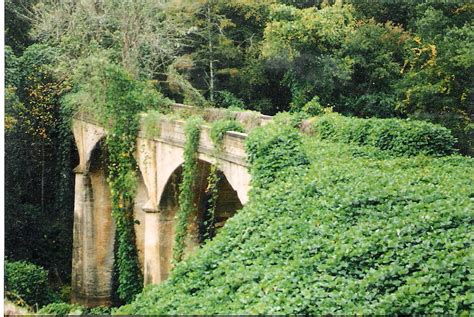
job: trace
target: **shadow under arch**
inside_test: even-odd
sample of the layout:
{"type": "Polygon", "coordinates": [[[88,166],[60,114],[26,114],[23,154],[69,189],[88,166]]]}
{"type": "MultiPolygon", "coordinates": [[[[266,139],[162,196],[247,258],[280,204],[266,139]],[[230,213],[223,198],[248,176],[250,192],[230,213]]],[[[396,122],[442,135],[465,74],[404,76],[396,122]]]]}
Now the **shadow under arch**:
{"type": "MultiPolygon", "coordinates": [[[[185,256],[189,256],[196,248],[208,239],[212,239],[224,225],[226,221],[234,215],[238,210],[242,208],[242,204],[237,193],[233,188],[222,171],[218,170],[217,174],[218,178],[217,189],[218,187],[218,193],[213,222],[209,218],[209,200],[211,196],[208,190],[208,177],[210,173],[211,165],[209,162],[198,159],[195,183],[193,190],[195,194],[194,201],[195,210],[191,214],[188,220],[188,237],[186,243],[185,256]]],[[[175,237],[175,229],[176,215],[179,208],[179,188],[182,181],[183,168],[181,163],[169,177],[165,186],[159,202],[160,218],[159,242],[160,266],[161,281],[165,280],[168,276],[172,266],[173,248],[175,237]]]]}

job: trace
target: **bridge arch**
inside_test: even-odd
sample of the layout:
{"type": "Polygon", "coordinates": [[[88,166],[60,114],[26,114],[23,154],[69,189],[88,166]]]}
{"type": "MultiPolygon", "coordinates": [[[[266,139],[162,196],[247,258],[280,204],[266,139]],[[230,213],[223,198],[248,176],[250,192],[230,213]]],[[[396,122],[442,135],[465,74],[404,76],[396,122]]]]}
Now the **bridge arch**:
{"type": "Polygon", "coordinates": [[[97,145],[104,140],[106,133],[105,129],[99,126],[86,122],[77,120],[73,120],[73,132],[75,140],[76,146],[79,156],[79,164],[76,168],[76,172],[87,173],[91,160],[93,152],[97,149],[97,145]]]}
{"type": "MultiPolygon", "coordinates": [[[[248,199],[248,176],[246,168],[221,160],[217,161],[216,159],[204,154],[200,154],[198,157],[198,161],[212,165],[218,165],[219,170],[231,186],[235,191],[241,204],[245,204],[248,199]]],[[[161,170],[159,167],[158,174],[159,181],[162,185],[158,187],[157,200],[158,205],[162,198],[167,182],[175,171],[185,163],[180,152],[181,155],[175,155],[173,159],[166,159],[166,158],[174,156],[169,156],[165,158],[165,162],[163,162],[161,170]]]]}
{"type": "MultiPolygon", "coordinates": [[[[212,164],[207,160],[198,160],[195,184],[193,190],[195,194],[194,204],[195,208],[188,221],[188,238],[186,242],[185,256],[193,253],[195,249],[207,239],[212,238],[228,219],[234,215],[238,210],[242,208],[242,204],[238,196],[237,192],[232,186],[225,175],[222,170],[217,170],[218,182],[217,186],[218,190],[218,195],[213,222],[208,214],[210,193],[207,191],[208,185],[208,178],[212,164]]],[[[158,246],[160,273],[160,280],[166,280],[171,269],[171,261],[173,254],[173,248],[175,236],[176,215],[179,208],[179,187],[182,182],[183,164],[181,162],[170,174],[163,189],[159,202],[159,229],[158,246]]]]}

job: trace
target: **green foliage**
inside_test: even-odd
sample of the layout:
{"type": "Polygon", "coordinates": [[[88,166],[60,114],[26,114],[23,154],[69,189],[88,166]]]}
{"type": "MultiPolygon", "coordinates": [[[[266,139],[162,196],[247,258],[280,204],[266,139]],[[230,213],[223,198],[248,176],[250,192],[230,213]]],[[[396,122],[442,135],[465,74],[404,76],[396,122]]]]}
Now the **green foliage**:
{"type": "Polygon", "coordinates": [[[244,132],[245,132],[243,127],[241,123],[235,120],[218,120],[214,122],[213,121],[212,127],[210,133],[211,140],[213,141],[214,145],[215,146],[219,147],[221,144],[225,134],[227,131],[244,132]]]}
{"type": "Polygon", "coordinates": [[[18,86],[19,76],[19,62],[20,62],[18,58],[13,51],[11,47],[7,46],[6,45],[4,49],[5,67],[5,86],[11,86],[16,87],[18,86]]]}
{"type": "Polygon", "coordinates": [[[7,298],[21,306],[40,307],[54,300],[54,295],[48,283],[48,272],[41,267],[24,261],[17,261],[15,262],[5,261],[5,285],[7,298]]]}
{"type": "Polygon", "coordinates": [[[302,111],[306,113],[311,116],[315,116],[320,115],[325,111],[320,103],[320,98],[317,96],[314,97],[308,102],[303,106],[302,111]]]}
{"type": "MultiPolygon", "coordinates": [[[[77,109],[89,111],[112,132],[107,141],[112,160],[109,178],[114,191],[114,214],[119,224],[118,268],[121,272],[120,296],[128,302],[141,287],[134,245],[132,209],[137,167],[132,156],[138,121],[137,113],[155,107],[164,108],[169,101],[157,94],[151,83],[134,79],[153,76],[154,84],[166,81],[170,92],[182,97],[185,103],[204,106],[210,103],[203,96],[213,97],[219,106],[255,109],[271,114],[291,108],[296,115],[282,114],[272,127],[249,138],[249,150],[259,154],[251,159],[256,192],[274,191],[274,196],[288,187],[295,187],[293,199],[304,201],[307,196],[301,193],[308,162],[294,128],[308,115],[321,115],[321,107],[333,106],[340,113],[364,117],[409,117],[438,123],[451,129],[463,153],[472,153],[472,73],[473,57],[472,4],[465,1],[442,2],[433,0],[409,3],[378,2],[359,0],[329,5],[335,1],[252,0],[168,2],[144,1],[137,3],[111,0],[58,3],[49,1],[21,0],[6,2],[6,41],[13,49],[6,48],[5,126],[6,138],[6,255],[11,259],[28,259],[60,271],[60,276],[67,276],[70,266],[73,178],[71,171],[75,158],[68,120],[77,109]],[[60,110],[59,99],[70,87],[64,79],[70,77],[72,68],[75,91],[66,98],[66,107],[60,110]],[[34,36],[49,43],[27,47],[31,40],[28,30],[30,22],[34,24],[34,36]],[[107,57],[80,62],[85,57],[102,49],[109,51],[107,57]],[[63,70],[60,81],[52,69],[63,70]],[[120,63],[132,76],[110,62],[120,63]],[[296,176],[295,182],[284,176],[296,176]],[[191,56],[189,64],[181,62],[191,56]],[[281,180],[281,186],[270,184],[281,180]]],[[[450,278],[462,264],[462,252],[446,243],[432,240],[430,234],[456,240],[456,234],[435,231],[438,224],[430,213],[427,222],[433,225],[426,239],[406,244],[430,243],[453,251],[454,260],[440,255],[436,259],[426,251],[419,258],[429,275],[413,275],[414,262],[393,273],[375,273],[372,278],[401,284],[381,286],[375,282],[365,289],[368,299],[340,276],[333,277],[334,263],[318,268],[318,280],[304,280],[304,285],[315,285],[316,293],[298,288],[299,295],[286,292],[288,284],[269,287],[277,278],[260,287],[261,275],[241,287],[236,278],[222,285],[231,285],[228,293],[242,302],[224,307],[233,312],[244,311],[263,292],[268,303],[260,302],[252,312],[286,311],[290,302],[296,307],[321,307],[313,313],[332,313],[330,307],[345,307],[340,312],[385,313],[448,312],[460,312],[467,307],[462,291],[464,280],[447,285],[436,284],[442,274],[450,278]],[[429,260],[449,263],[445,273],[429,260]],[[345,303],[332,303],[326,295],[330,289],[332,298],[344,298],[345,303]],[[423,294],[431,284],[439,288],[423,294]],[[355,303],[368,302],[367,308],[355,303]],[[314,296],[314,304],[306,301],[314,296]]],[[[367,189],[368,210],[377,194],[353,168],[376,174],[382,179],[392,176],[399,192],[412,187],[406,166],[412,164],[427,173],[438,173],[447,179],[446,192],[462,187],[434,162],[443,162],[460,179],[471,171],[464,159],[428,160],[392,157],[424,154],[440,156],[452,153],[455,140],[446,129],[416,121],[398,120],[362,120],[327,115],[314,119],[318,137],[350,144],[330,145],[317,139],[311,145],[321,146],[315,159],[332,166],[337,155],[354,162],[344,162],[349,172],[340,170],[342,162],[330,167],[321,165],[320,176],[336,182],[343,178],[341,188],[357,193],[360,187],[367,189]],[[357,186],[345,177],[359,178],[357,186]],[[385,162],[391,162],[387,172],[385,162]]],[[[352,199],[343,192],[333,193],[328,182],[329,197],[311,212],[293,202],[262,204],[248,218],[268,210],[291,210],[302,219],[314,219],[314,210],[324,211],[330,217],[347,221],[344,204],[352,199]]],[[[405,197],[382,197],[380,206],[389,216],[392,208],[406,208],[423,218],[421,207],[435,211],[451,202],[454,217],[460,213],[463,197],[451,194],[424,204],[431,191],[411,179],[422,192],[416,202],[404,202],[405,197]]],[[[307,270],[304,264],[279,268],[290,276],[307,270]]],[[[199,310],[201,297],[190,300],[184,295],[187,311],[199,310]]],[[[225,302],[217,285],[207,308],[201,310],[211,312],[213,300],[225,302]]],[[[392,228],[371,218],[362,218],[375,230],[392,228]]],[[[417,227],[418,223],[397,209],[401,218],[389,218],[417,227]]],[[[209,192],[215,192],[217,166],[212,166],[209,192]]],[[[347,238],[338,231],[347,229],[336,222],[332,236],[347,238]]],[[[150,136],[159,133],[155,124],[147,123],[150,136]]],[[[440,214],[439,219],[457,225],[456,219],[440,214]]],[[[341,265],[358,266],[335,254],[341,265]]],[[[355,232],[355,245],[366,239],[355,232]]],[[[323,251],[333,255],[335,250],[322,244],[323,251]]],[[[222,246],[218,251],[225,255],[232,252],[222,246]]],[[[422,173],[414,168],[413,174],[424,180],[422,173]]],[[[377,260],[377,256],[367,251],[367,258],[377,260]]],[[[386,263],[372,262],[377,270],[386,263]]],[[[290,285],[298,279],[281,279],[290,285]]],[[[401,253],[409,246],[397,245],[401,253]]],[[[374,177],[372,183],[386,185],[374,177]]],[[[320,264],[321,258],[307,259],[320,264]]],[[[212,283],[222,281],[218,275],[212,283]]],[[[401,254],[397,261],[405,263],[401,254]]],[[[166,301],[167,293],[159,294],[166,301]]],[[[207,268],[199,274],[213,271],[207,268]]]]}
{"type": "Polygon", "coordinates": [[[57,58],[58,50],[43,44],[36,44],[27,47],[19,57],[15,56],[10,49],[6,48],[5,134],[5,254],[9,260],[24,260],[40,265],[54,273],[53,283],[61,284],[60,280],[65,281],[70,280],[72,240],[73,201],[74,184],[72,169],[76,159],[74,155],[70,126],[65,123],[61,111],[60,98],[69,87],[67,81],[57,78],[53,66],[57,58]],[[63,134],[65,125],[67,125],[67,133],[63,134]]]}
{"type": "Polygon", "coordinates": [[[185,76],[181,75],[175,67],[172,64],[167,71],[167,81],[171,91],[180,95],[183,97],[183,102],[186,104],[198,107],[203,107],[208,105],[207,101],[199,90],[192,86],[192,84],[187,80],[185,76]]]}
{"type": "Polygon", "coordinates": [[[222,151],[222,145],[225,134],[228,131],[244,132],[244,129],[241,123],[235,120],[230,120],[222,119],[213,122],[210,132],[210,137],[214,145],[214,149],[212,156],[216,159],[216,163],[211,165],[208,177],[207,178],[208,185],[206,191],[209,196],[208,203],[208,207],[205,211],[204,222],[203,224],[205,228],[202,241],[214,236],[214,230],[215,210],[218,197],[218,184],[220,180],[218,173],[218,169],[219,167],[217,159],[222,151]]]}
{"type": "Polygon", "coordinates": [[[136,78],[142,77],[149,78],[159,72],[163,72],[176,56],[179,49],[184,32],[184,27],[179,19],[166,19],[164,15],[164,5],[153,0],[144,0],[140,2],[108,0],[97,2],[88,0],[79,3],[66,2],[59,5],[53,1],[42,1],[30,11],[33,27],[31,33],[36,40],[61,48],[60,63],[62,72],[67,75],[74,71],[78,62],[96,51],[107,50],[111,53],[112,58],[136,78]]]}
{"type": "Polygon", "coordinates": [[[37,315],[67,316],[70,315],[81,315],[90,316],[97,315],[101,316],[110,315],[112,311],[111,307],[104,306],[100,306],[89,308],[82,306],[78,304],[71,304],[64,302],[59,302],[57,303],[52,303],[45,306],[38,311],[37,315]]]}
{"type": "Polygon", "coordinates": [[[353,63],[350,58],[346,58],[342,54],[338,54],[345,38],[354,28],[353,10],[348,6],[328,6],[320,10],[314,8],[300,9],[285,5],[275,5],[272,11],[272,20],[266,25],[262,47],[262,56],[270,61],[280,64],[286,68],[285,75],[283,83],[290,89],[292,96],[292,109],[299,110],[315,95],[319,96],[324,105],[334,103],[340,85],[350,79],[351,69],[353,63]]]}
{"type": "Polygon", "coordinates": [[[267,25],[262,50],[263,57],[273,60],[280,60],[288,66],[283,83],[292,91],[292,109],[300,111],[315,94],[321,99],[316,102],[326,105],[335,105],[338,111],[363,116],[375,116],[384,117],[397,115],[396,108],[398,97],[392,86],[401,76],[401,70],[403,63],[403,44],[409,36],[404,30],[389,23],[382,25],[372,21],[356,20],[354,16],[355,12],[351,6],[334,5],[318,10],[314,8],[300,9],[287,6],[275,6],[272,22],[267,25]]]}
{"type": "Polygon", "coordinates": [[[87,311],[87,315],[111,315],[112,311],[113,310],[109,307],[105,306],[96,306],[98,307],[89,308],[87,311]]]}
{"type": "Polygon", "coordinates": [[[461,27],[454,27],[442,31],[443,36],[439,35],[435,37],[424,40],[417,37],[408,43],[405,58],[404,78],[395,86],[402,97],[399,107],[402,111],[416,118],[425,119],[439,123],[451,129],[460,142],[460,147],[467,153],[472,152],[473,147],[472,140],[472,103],[469,96],[472,96],[472,86],[470,81],[474,60],[471,53],[474,48],[474,33],[472,25],[467,24],[461,27]]]}
{"type": "Polygon", "coordinates": [[[350,60],[351,68],[350,78],[343,82],[338,92],[339,96],[332,97],[337,110],[344,113],[365,117],[373,116],[380,117],[390,117],[399,116],[400,112],[397,106],[399,99],[398,92],[392,87],[398,83],[402,75],[402,69],[404,62],[403,56],[405,51],[404,45],[411,36],[401,28],[388,22],[384,24],[378,24],[371,20],[357,22],[357,27],[349,32],[343,42],[339,53],[346,59],[350,60]]]}
{"type": "Polygon", "coordinates": [[[299,9],[289,5],[277,5],[273,7],[270,21],[266,24],[261,51],[264,58],[284,71],[283,83],[292,93],[291,109],[298,111],[315,95],[319,96],[322,106],[333,106],[340,113],[362,117],[410,117],[438,123],[452,130],[458,141],[457,146],[465,153],[472,153],[472,109],[469,105],[472,92],[470,80],[472,69],[472,24],[469,18],[472,14],[472,6],[462,1],[450,3],[427,1],[420,3],[391,4],[387,2],[377,4],[365,1],[354,1],[353,5],[339,5],[327,6],[318,10],[314,8],[299,9]]]}
{"type": "Polygon", "coordinates": [[[179,208],[177,216],[177,221],[175,231],[175,242],[173,252],[173,258],[175,262],[180,262],[183,258],[188,230],[189,218],[195,208],[193,203],[195,194],[194,191],[195,180],[197,171],[197,150],[199,143],[201,126],[203,122],[200,117],[191,117],[187,120],[185,128],[186,141],[184,149],[183,180],[179,187],[179,208]]]}
{"type": "Polygon", "coordinates": [[[253,130],[246,140],[246,150],[252,178],[252,186],[257,189],[261,188],[265,188],[278,178],[282,178],[286,176],[295,175],[296,170],[303,171],[308,164],[308,159],[302,148],[301,137],[297,130],[289,125],[280,124],[277,122],[273,122],[264,127],[253,130]],[[289,167],[293,167],[292,172],[289,173],[289,167]]]}
{"type": "MultiPolygon", "coordinates": [[[[463,153],[472,153],[472,110],[470,106],[472,62],[472,5],[465,1],[442,2],[433,0],[409,3],[374,2],[363,0],[351,1],[289,0],[183,1],[173,0],[163,4],[148,0],[139,4],[109,0],[98,3],[88,0],[81,4],[69,3],[58,6],[52,1],[42,2],[34,8],[33,35],[58,49],[57,63],[70,72],[84,56],[106,49],[111,59],[121,64],[136,77],[153,78],[172,97],[181,102],[201,106],[213,104],[221,107],[238,106],[268,114],[291,110],[298,112],[316,95],[322,107],[333,107],[342,114],[363,117],[409,117],[441,124],[452,130],[463,153]]],[[[22,0],[20,5],[7,2],[7,14],[13,13],[13,25],[24,18],[21,14],[36,1],[22,0]]],[[[14,35],[9,28],[7,36],[14,35]]]]}
{"type": "Polygon", "coordinates": [[[29,32],[31,27],[32,22],[28,15],[30,11],[37,1],[38,0],[6,0],[4,9],[5,11],[5,44],[11,47],[18,54],[20,53],[32,43],[32,40],[29,32]]]}
{"type": "Polygon", "coordinates": [[[344,117],[336,113],[331,113],[316,118],[313,123],[313,132],[321,139],[326,139],[338,142],[349,143],[372,146],[397,156],[411,156],[421,154],[436,156],[442,156],[451,154],[455,152],[454,145],[456,141],[449,130],[441,126],[421,121],[412,120],[390,119],[364,119],[344,117]]]}
{"type": "Polygon", "coordinates": [[[161,132],[160,125],[159,127],[159,122],[163,115],[162,111],[159,111],[156,110],[152,111],[148,111],[143,117],[141,126],[143,127],[143,131],[146,137],[149,138],[159,137],[161,132]]]}
{"type": "MultiPolygon", "coordinates": [[[[287,164],[289,172],[265,184],[266,189],[254,186],[253,196],[240,212],[227,222],[216,237],[201,248],[196,255],[176,266],[168,280],[162,285],[149,287],[131,304],[118,309],[121,314],[301,314],[317,315],[384,314],[466,314],[473,310],[471,286],[468,278],[472,257],[471,250],[473,215],[472,187],[474,166],[472,159],[458,156],[440,158],[418,157],[380,158],[354,156],[354,147],[341,143],[330,143],[305,136],[303,140],[310,166],[301,173],[293,173],[300,168],[287,164]]],[[[275,155],[269,141],[278,138],[272,133],[278,128],[270,126],[254,132],[249,140],[251,153],[258,154],[252,161],[252,176],[259,178],[258,160],[273,162],[275,155]]],[[[294,144],[278,142],[298,158],[294,144]]],[[[280,128],[286,132],[290,128],[280,128]]]]}
{"type": "Polygon", "coordinates": [[[225,108],[234,108],[245,109],[245,105],[243,101],[230,92],[223,90],[225,91],[220,91],[216,92],[215,97],[215,103],[218,107],[225,108]]]}
{"type": "Polygon", "coordinates": [[[273,119],[274,123],[293,127],[294,128],[299,128],[303,120],[310,118],[311,116],[307,113],[303,111],[298,111],[300,112],[292,112],[294,113],[286,112],[281,112],[274,116],[273,119]]]}
{"type": "Polygon", "coordinates": [[[86,310],[86,308],[80,305],[76,304],[71,304],[63,302],[58,302],[60,303],[52,303],[45,306],[40,309],[37,313],[39,315],[47,315],[60,316],[77,315],[81,315],[85,314],[86,310]]]}
{"type": "MultiPolygon", "coordinates": [[[[218,165],[216,161],[216,164],[212,164],[210,168],[209,174],[207,180],[208,185],[206,189],[206,194],[209,196],[208,201],[208,208],[204,212],[203,222],[202,226],[204,230],[200,240],[203,242],[211,238],[215,235],[215,211],[218,198],[218,185],[220,179],[218,173],[218,165]]],[[[221,148],[216,144],[214,144],[215,148],[214,157],[216,157],[221,148]]]]}

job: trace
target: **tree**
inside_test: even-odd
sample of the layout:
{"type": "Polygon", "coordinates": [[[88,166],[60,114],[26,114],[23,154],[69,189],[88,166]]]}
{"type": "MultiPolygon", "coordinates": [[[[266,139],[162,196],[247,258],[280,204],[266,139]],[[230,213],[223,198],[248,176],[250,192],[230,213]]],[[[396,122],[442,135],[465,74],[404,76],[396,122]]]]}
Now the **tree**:
{"type": "Polygon", "coordinates": [[[459,146],[467,153],[473,152],[472,136],[473,132],[472,119],[474,115],[472,83],[471,76],[474,70],[474,60],[472,54],[474,47],[474,33],[471,26],[466,25],[460,28],[456,27],[448,29],[445,36],[436,39],[434,43],[426,42],[416,37],[411,42],[407,52],[403,78],[396,87],[403,98],[399,106],[401,110],[411,116],[440,123],[452,129],[455,135],[459,140],[459,146]]]}
{"type": "MultiPolygon", "coordinates": [[[[7,46],[6,51],[6,72],[8,76],[6,91],[5,170],[5,215],[6,231],[5,235],[6,257],[15,260],[27,260],[41,265],[57,273],[56,277],[66,279],[70,271],[70,255],[72,244],[72,198],[70,193],[73,192],[72,169],[68,167],[66,182],[60,180],[59,158],[61,156],[59,143],[69,141],[60,137],[61,116],[59,100],[63,92],[67,87],[66,83],[57,80],[50,68],[58,53],[55,49],[44,45],[32,45],[27,48],[18,59],[7,46]],[[61,197],[60,193],[69,193],[69,198],[61,197]]],[[[66,159],[70,162],[71,156],[66,159]]]]}
{"type": "Polygon", "coordinates": [[[33,43],[32,39],[29,33],[31,26],[31,21],[29,18],[29,14],[32,8],[38,0],[5,0],[5,44],[11,48],[16,54],[20,54],[25,48],[33,43]]]}
{"type": "Polygon", "coordinates": [[[401,72],[404,63],[405,43],[410,39],[410,35],[401,28],[390,23],[380,24],[371,19],[357,21],[357,27],[351,30],[344,39],[339,53],[345,59],[350,60],[352,69],[349,80],[344,82],[335,100],[336,110],[344,113],[361,117],[394,117],[403,115],[397,107],[399,96],[394,87],[402,76],[401,72]]]}
{"type": "Polygon", "coordinates": [[[346,36],[354,28],[354,21],[351,8],[346,6],[329,6],[317,11],[315,8],[300,9],[284,5],[273,6],[271,20],[265,28],[264,39],[262,45],[262,56],[286,69],[284,83],[292,92],[292,108],[297,111],[317,94],[325,105],[333,104],[338,93],[338,88],[342,83],[350,79],[352,61],[338,53],[346,36]]]}
{"type": "Polygon", "coordinates": [[[143,76],[149,78],[166,69],[180,49],[181,42],[180,38],[184,35],[184,31],[179,20],[170,21],[165,16],[166,3],[151,0],[129,1],[114,0],[96,1],[92,0],[74,1],[45,0],[35,6],[32,18],[34,22],[33,35],[37,40],[49,43],[62,49],[61,61],[65,69],[69,72],[80,59],[88,56],[101,49],[109,50],[113,60],[119,62],[132,74],[136,77],[143,76]]]}

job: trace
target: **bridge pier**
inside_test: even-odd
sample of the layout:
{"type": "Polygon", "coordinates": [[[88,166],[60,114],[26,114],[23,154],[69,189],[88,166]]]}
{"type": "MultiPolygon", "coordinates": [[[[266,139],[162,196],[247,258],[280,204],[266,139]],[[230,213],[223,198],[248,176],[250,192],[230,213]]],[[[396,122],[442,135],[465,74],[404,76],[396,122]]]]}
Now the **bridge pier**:
{"type": "Polygon", "coordinates": [[[113,254],[115,225],[111,217],[110,196],[104,175],[97,173],[89,175],[77,171],[76,176],[75,209],[74,214],[72,285],[72,302],[90,306],[111,305],[111,284],[113,264],[113,254]]]}

